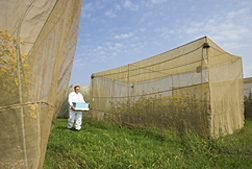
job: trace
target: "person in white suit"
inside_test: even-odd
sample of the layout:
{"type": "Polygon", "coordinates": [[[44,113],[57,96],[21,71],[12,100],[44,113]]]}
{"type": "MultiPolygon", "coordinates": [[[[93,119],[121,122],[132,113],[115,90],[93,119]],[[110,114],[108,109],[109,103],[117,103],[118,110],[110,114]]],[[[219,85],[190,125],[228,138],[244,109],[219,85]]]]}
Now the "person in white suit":
{"type": "Polygon", "coordinates": [[[76,121],[75,124],[75,130],[78,131],[81,129],[82,119],[82,112],[80,111],[76,111],[74,105],[73,107],[73,102],[78,103],[85,103],[85,102],[81,93],[79,93],[80,87],[81,86],[76,85],[74,88],[74,92],[72,92],[70,93],[68,98],[68,102],[70,106],[69,111],[69,115],[67,128],[71,130],[72,130],[72,129],[74,122],[75,121],[76,121]]]}

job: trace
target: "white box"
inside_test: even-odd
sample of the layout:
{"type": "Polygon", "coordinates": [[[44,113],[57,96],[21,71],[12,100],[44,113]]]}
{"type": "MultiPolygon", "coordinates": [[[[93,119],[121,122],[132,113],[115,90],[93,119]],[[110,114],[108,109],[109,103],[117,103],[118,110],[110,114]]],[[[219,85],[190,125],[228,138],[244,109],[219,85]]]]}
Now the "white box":
{"type": "Polygon", "coordinates": [[[87,103],[74,103],[73,101],[73,106],[76,108],[73,110],[83,110],[84,112],[84,110],[88,111],[89,109],[89,104],[87,103]]]}

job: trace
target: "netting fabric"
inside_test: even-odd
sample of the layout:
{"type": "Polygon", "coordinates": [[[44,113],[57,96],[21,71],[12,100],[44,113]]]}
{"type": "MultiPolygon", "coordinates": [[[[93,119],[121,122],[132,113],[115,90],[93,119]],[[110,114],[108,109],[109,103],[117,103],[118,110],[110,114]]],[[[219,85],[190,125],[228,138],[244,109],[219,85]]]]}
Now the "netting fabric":
{"type": "Polygon", "coordinates": [[[248,120],[252,120],[252,77],[248,78],[245,78],[244,81],[244,98],[245,100],[244,99],[245,109],[245,118],[248,120]]]}
{"type": "Polygon", "coordinates": [[[131,126],[143,125],[178,129],[179,131],[194,130],[201,134],[206,134],[218,137],[227,133],[231,134],[237,129],[242,128],[244,123],[243,90],[243,74],[241,57],[235,56],[228,53],[223,50],[207,37],[204,37],[174,49],[149,58],[117,68],[102,72],[94,73],[91,77],[90,102],[91,109],[93,119],[106,119],[114,121],[120,124],[124,123],[131,126]]]}
{"type": "Polygon", "coordinates": [[[46,151],[47,141],[55,119],[63,100],[70,79],[74,55],[76,47],[81,7],[81,0],[2,0],[0,3],[0,94],[0,153],[0,168],[42,168],[46,151]]]}

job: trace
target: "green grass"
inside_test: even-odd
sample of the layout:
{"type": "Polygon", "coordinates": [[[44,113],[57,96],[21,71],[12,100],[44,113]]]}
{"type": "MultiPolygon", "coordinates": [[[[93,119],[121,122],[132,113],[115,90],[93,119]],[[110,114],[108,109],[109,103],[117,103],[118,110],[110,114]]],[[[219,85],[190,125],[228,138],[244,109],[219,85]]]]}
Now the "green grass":
{"type": "Polygon", "coordinates": [[[120,128],[115,124],[104,122],[96,122],[89,119],[84,119],[82,128],[80,132],[66,130],[67,120],[63,119],[57,119],[53,130],[49,138],[47,152],[43,168],[45,169],[50,168],[72,168],[109,168],[113,169],[130,168],[202,168],[252,168],[252,121],[246,121],[245,127],[234,134],[217,139],[207,138],[202,138],[191,133],[181,134],[167,130],[163,130],[151,128],[145,129],[141,128],[133,129],[129,129],[124,127],[120,128]]]}

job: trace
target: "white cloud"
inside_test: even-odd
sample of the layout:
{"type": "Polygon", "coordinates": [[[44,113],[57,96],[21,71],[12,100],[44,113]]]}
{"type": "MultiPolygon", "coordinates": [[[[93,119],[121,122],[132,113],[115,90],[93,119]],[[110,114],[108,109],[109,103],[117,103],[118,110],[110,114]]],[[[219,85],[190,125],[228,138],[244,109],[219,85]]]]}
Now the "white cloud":
{"type": "Polygon", "coordinates": [[[92,51],[92,56],[96,56],[92,58],[95,58],[90,61],[94,63],[105,62],[110,62],[115,59],[115,58],[118,54],[118,53],[122,51],[120,50],[126,47],[123,44],[119,43],[113,43],[109,42],[104,44],[106,45],[102,47],[103,46],[98,46],[97,48],[92,51]]]}
{"type": "Polygon", "coordinates": [[[121,10],[121,6],[119,4],[115,4],[115,9],[117,10],[121,10]]]}
{"type": "MultiPolygon", "coordinates": [[[[88,47],[88,45],[80,45],[80,48],[85,49],[89,48],[88,47]]],[[[77,47],[78,47],[78,46],[77,45],[77,47]]]]}
{"type": "Polygon", "coordinates": [[[109,10],[110,11],[106,11],[105,14],[107,16],[113,18],[117,17],[115,13],[113,11],[109,10]]]}
{"type": "Polygon", "coordinates": [[[120,43],[114,43],[113,45],[113,43],[109,45],[108,46],[106,49],[108,51],[117,51],[121,49],[119,48],[124,48],[124,45],[120,43]]]}
{"type": "Polygon", "coordinates": [[[146,30],[146,28],[140,28],[140,30],[139,28],[140,32],[145,32],[146,30]]]}
{"type": "Polygon", "coordinates": [[[84,11],[93,11],[94,9],[94,7],[92,3],[90,3],[83,5],[82,8],[84,11]]]}
{"type": "Polygon", "coordinates": [[[168,0],[151,0],[151,2],[155,4],[162,3],[168,0]]]}
{"type": "Polygon", "coordinates": [[[222,47],[229,47],[225,49],[236,49],[247,46],[245,39],[252,39],[252,17],[248,8],[241,8],[240,10],[228,12],[226,15],[218,14],[210,16],[204,21],[192,22],[193,19],[188,19],[186,23],[178,28],[179,29],[173,28],[172,30],[167,27],[162,27],[154,30],[160,32],[160,36],[167,39],[170,35],[175,34],[179,37],[185,38],[185,36],[194,37],[199,37],[199,35],[204,36],[208,36],[215,41],[221,42],[224,46],[222,47]]]}
{"type": "Polygon", "coordinates": [[[104,55],[105,53],[105,51],[100,51],[99,53],[100,55],[104,55]]]}
{"type": "Polygon", "coordinates": [[[81,67],[82,67],[88,64],[88,61],[82,58],[78,58],[80,59],[74,59],[73,66],[74,67],[78,68],[81,67]]]}
{"type": "Polygon", "coordinates": [[[193,34],[198,32],[202,30],[202,27],[204,27],[204,23],[200,22],[196,23],[198,22],[193,22],[190,26],[185,29],[185,32],[188,34],[193,34]]]}
{"type": "Polygon", "coordinates": [[[91,3],[83,4],[82,6],[81,13],[81,17],[84,18],[91,18],[94,20],[96,19],[92,18],[92,13],[96,12],[96,11],[104,8],[104,6],[100,3],[102,2],[97,2],[95,3],[91,3]]]}
{"type": "Polygon", "coordinates": [[[248,38],[248,37],[252,38],[252,32],[250,28],[251,28],[252,24],[252,18],[249,14],[249,10],[247,8],[243,8],[237,11],[232,11],[227,14],[227,16],[222,16],[224,17],[219,16],[220,19],[215,22],[210,23],[206,23],[211,26],[205,28],[205,30],[209,32],[214,35],[216,39],[224,41],[226,40],[231,41],[235,41],[240,40],[244,38],[248,38]]]}
{"type": "Polygon", "coordinates": [[[249,11],[250,9],[246,7],[247,8],[243,8],[241,9],[236,11],[232,11],[228,13],[226,18],[228,19],[232,19],[231,20],[236,18],[237,17],[241,16],[242,15],[246,15],[249,11]]]}
{"type": "Polygon", "coordinates": [[[125,0],[123,6],[124,8],[135,11],[138,11],[139,7],[138,5],[134,5],[130,0],[125,0]]]}
{"type": "Polygon", "coordinates": [[[123,47],[123,44],[119,43],[115,43],[115,47],[119,48],[123,47]]]}
{"type": "Polygon", "coordinates": [[[173,34],[178,33],[178,31],[177,30],[173,30],[169,28],[165,27],[160,27],[162,28],[158,28],[154,29],[155,32],[159,32],[158,33],[162,38],[167,39],[173,34]]]}
{"type": "Polygon", "coordinates": [[[98,46],[97,49],[98,50],[102,50],[104,48],[102,46],[98,46]]]}
{"type": "Polygon", "coordinates": [[[91,3],[89,3],[82,6],[81,14],[81,17],[86,18],[90,18],[91,17],[91,13],[92,13],[94,9],[94,5],[91,3]]]}
{"type": "Polygon", "coordinates": [[[90,18],[91,17],[91,13],[88,13],[86,9],[84,9],[86,8],[82,6],[81,13],[81,17],[84,18],[90,18]]]}
{"type": "Polygon", "coordinates": [[[151,11],[149,11],[145,13],[144,12],[143,17],[147,18],[152,16],[153,14],[153,12],[151,11]]]}
{"type": "Polygon", "coordinates": [[[235,42],[224,42],[224,44],[223,42],[221,46],[223,49],[232,50],[230,49],[234,50],[239,49],[243,47],[248,47],[248,44],[243,44],[235,42]]]}
{"type": "MultiPolygon", "coordinates": [[[[94,48],[95,47],[90,46],[87,48],[85,47],[84,51],[82,51],[83,53],[79,55],[84,56],[85,54],[85,58],[89,58],[89,63],[93,63],[106,62],[104,61],[109,62],[115,58],[122,49],[127,48],[121,43],[117,43],[107,42],[102,46],[98,46],[94,48]]],[[[87,63],[82,64],[83,60],[76,60],[75,66],[79,67],[85,64],[87,63]]]]}
{"type": "Polygon", "coordinates": [[[125,39],[133,36],[133,34],[134,33],[130,32],[127,34],[128,33],[124,34],[117,35],[116,34],[115,39],[125,39]]]}

